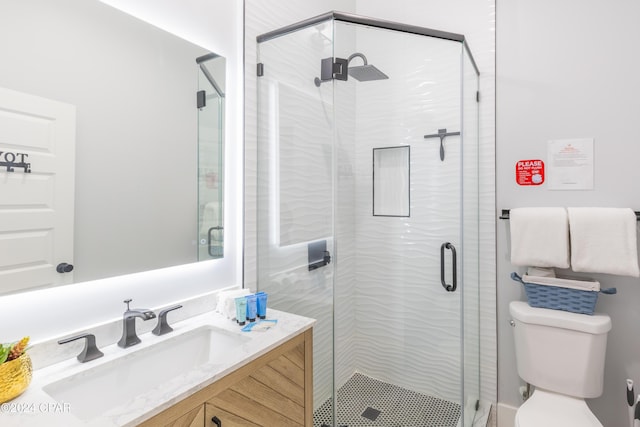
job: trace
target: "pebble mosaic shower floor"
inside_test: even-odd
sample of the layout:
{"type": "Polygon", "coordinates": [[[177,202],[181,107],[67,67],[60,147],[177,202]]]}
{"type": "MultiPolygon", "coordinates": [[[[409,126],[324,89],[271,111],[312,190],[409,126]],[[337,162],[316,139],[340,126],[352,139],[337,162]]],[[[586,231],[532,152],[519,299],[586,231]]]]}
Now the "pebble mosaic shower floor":
{"type": "MultiPolygon", "coordinates": [[[[459,419],[461,409],[459,404],[415,392],[356,373],[337,391],[338,410],[336,427],[456,427],[459,419]]],[[[314,413],[314,427],[333,427],[331,420],[332,412],[331,399],[327,399],[314,413]]]]}

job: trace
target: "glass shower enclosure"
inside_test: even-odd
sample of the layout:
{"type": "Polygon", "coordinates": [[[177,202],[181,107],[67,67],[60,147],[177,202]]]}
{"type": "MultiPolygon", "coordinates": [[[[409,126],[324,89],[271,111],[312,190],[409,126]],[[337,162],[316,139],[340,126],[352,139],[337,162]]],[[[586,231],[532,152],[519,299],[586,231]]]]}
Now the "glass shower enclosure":
{"type": "Polygon", "coordinates": [[[226,62],[225,58],[213,53],[196,58],[198,77],[198,90],[196,99],[198,110],[198,220],[197,224],[198,244],[198,260],[218,259],[224,257],[224,133],[225,111],[225,70],[226,62]]]}
{"type": "Polygon", "coordinates": [[[258,290],[268,292],[271,307],[318,319],[314,329],[314,426],[473,426],[479,404],[478,185],[478,72],[464,36],[348,14],[332,12],[258,36],[258,290]]]}

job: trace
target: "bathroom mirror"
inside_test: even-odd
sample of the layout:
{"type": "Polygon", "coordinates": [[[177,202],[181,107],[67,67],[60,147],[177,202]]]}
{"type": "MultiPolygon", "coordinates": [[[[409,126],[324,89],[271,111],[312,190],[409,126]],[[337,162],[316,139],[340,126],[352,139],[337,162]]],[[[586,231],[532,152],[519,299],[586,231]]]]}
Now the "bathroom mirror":
{"type": "MultiPolygon", "coordinates": [[[[80,282],[222,257],[223,253],[223,159],[225,59],[96,0],[23,0],[14,2],[4,2],[0,16],[0,87],[26,99],[57,103],[74,112],[75,147],[66,158],[61,170],[71,170],[71,185],[63,193],[62,199],[72,198],[72,206],[66,217],[72,225],[71,230],[46,232],[72,245],[72,250],[64,260],[46,254],[54,242],[50,238],[16,241],[0,247],[1,256],[24,250],[24,257],[16,257],[15,266],[28,265],[27,259],[30,255],[56,269],[63,262],[74,266],[69,274],[57,274],[56,282],[12,285],[13,277],[0,275],[0,294],[23,289],[80,282]]],[[[23,149],[30,154],[31,173],[18,170],[10,173],[0,167],[0,190],[3,201],[15,213],[24,208],[21,196],[11,200],[8,183],[14,182],[11,194],[26,194],[27,178],[48,177],[52,188],[59,184],[43,166],[49,153],[48,148],[23,149]]],[[[0,151],[21,151],[0,130],[0,151]]],[[[62,203],[57,195],[55,200],[41,205],[42,211],[62,203]]],[[[0,122],[12,113],[10,108],[0,106],[0,122]]],[[[0,228],[0,237],[10,230],[0,228]]],[[[18,136],[28,140],[25,133],[17,132],[18,136]]],[[[33,121],[44,117],[33,113],[33,121]]],[[[0,270],[8,267],[0,261],[0,270]]]]}

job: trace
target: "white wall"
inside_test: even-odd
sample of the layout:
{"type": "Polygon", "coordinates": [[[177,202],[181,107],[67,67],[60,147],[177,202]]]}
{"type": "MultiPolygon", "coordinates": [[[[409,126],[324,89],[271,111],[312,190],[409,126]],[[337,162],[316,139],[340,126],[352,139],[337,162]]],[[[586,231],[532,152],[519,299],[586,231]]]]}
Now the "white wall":
{"type": "MultiPolygon", "coordinates": [[[[636,124],[640,113],[640,80],[637,76],[640,61],[634,51],[634,44],[640,37],[637,19],[640,14],[640,3],[632,1],[609,2],[568,0],[560,2],[548,0],[537,1],[510,0],[497,2],[497,207],[506,209],[527,206],[598,206],[640,208],[640,203],[635,186],[640,178],[637,160],[640,156],[640,130],[636,124]],[[546,185],[534,188],[518,187],[514,179],[514,163],[520,159],[546,159],[547,140],[575,137],[595,138],[595,188],[590,191],[550,191],[546,185]]],[[[587,402],[603,424],[609,427],[624,427],[628,425],[623,383],[627,377],[640,382],[640,340],[636,331],[640,320],[640,280],[610,275],[592,275],[608,287],[617,287],[618,295],[599,297],[597,310],[612,316],[613,328],[609,335],[603,396],[587,402]]],[[[509,262],[507,222],[498,221],[498,291],[499,401],[517,407],[520,403],[517,392],[520,382],[514,365],[512,332],[508,324],[508,302],[524,298],[520,287],[509,279],[509,272],[516,270],[509,262]]]]}
{"type": "Polygon", "coordinates": [[[242,268],[241,236],[242,226],[242,143],[242,20],[243,14],[241,2],[188,0],[180,2],[139,0],[118,2],[126,6],[139,17],[146,18],[151,22],[227,58],[228,91],[231,95],[227,99],[227,183],[231,184],[226,193],[226,230],[230,239],[225,251],[227,255],[223,261],[205,262],[92,282],[86,282],[52,289],[0,297],[0,310],[5,318],[17,320],[0,324],[0,336],[3,341],[14,340],[29,334],[34,342],[60,335],[72,330],[119,318],[123,311],[123,299],[132,298],[143,307],[156,307],[223,287],[240,284],[242,268]]]}

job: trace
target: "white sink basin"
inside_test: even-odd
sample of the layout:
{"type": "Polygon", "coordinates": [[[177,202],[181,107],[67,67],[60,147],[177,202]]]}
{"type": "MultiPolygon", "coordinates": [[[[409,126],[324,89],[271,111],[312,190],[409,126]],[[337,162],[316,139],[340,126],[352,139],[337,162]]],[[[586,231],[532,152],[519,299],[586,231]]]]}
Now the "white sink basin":
{"type": "Polygon", "coordinates": [[[200,369],[213,369],[221,364],[233,361],[235,352],[233,347],[238,348],[247,342],[250,338],[210,326],[204,326],[177,335],[137,351],[133,351],[123,356],[92,367],[44,386],[43,390],[57,401],[68,403],[73,415],[83,420],[89,420],[102,415],[113,409],[129,403],[149,392],[171,386],[170,380],[186,377],[200,369]]]}

